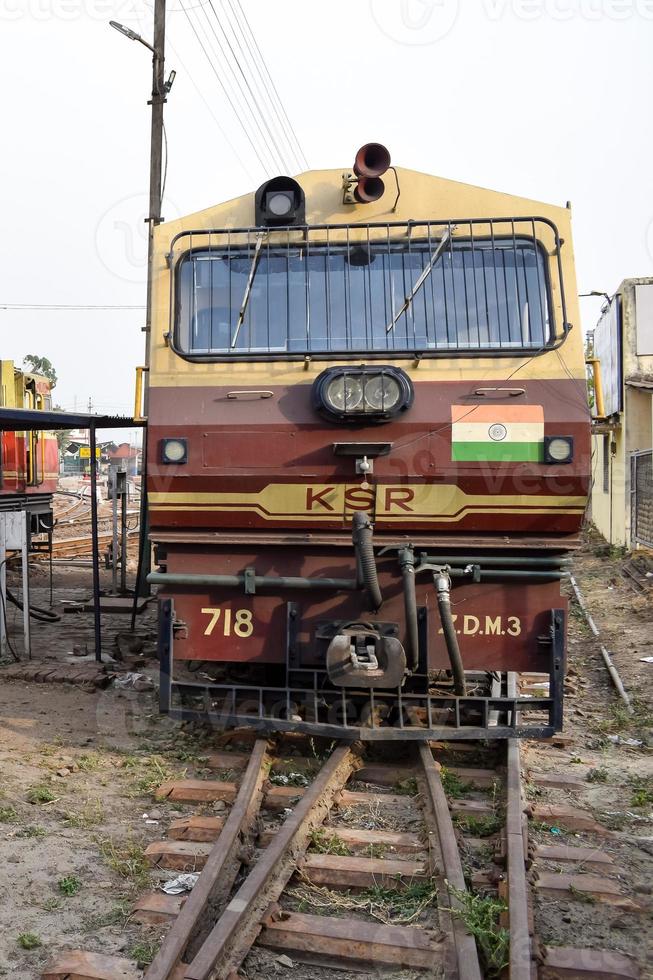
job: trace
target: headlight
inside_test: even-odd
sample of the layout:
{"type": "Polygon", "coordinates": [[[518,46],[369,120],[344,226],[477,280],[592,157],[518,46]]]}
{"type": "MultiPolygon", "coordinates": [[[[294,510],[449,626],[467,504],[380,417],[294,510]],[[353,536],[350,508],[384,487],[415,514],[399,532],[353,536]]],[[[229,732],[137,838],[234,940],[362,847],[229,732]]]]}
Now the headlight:
{"type": "Polygon", "coordinates": [[[181,464],[187,462],[188,456],[187,439],[162,439],[160,446],[160,461],[165,464],[181,464]]]}
{"type": "Polygon", "coordinates": [[[567,436],[549,436],[544,438],[544,459],[545,463],[555,464],[561,464],[570,463],[573,458],[573,437],[567,436]]]}
{"type": "Polygon", "coordinates": [[[377,375],[370,378],[365,384],[364,395],[366,403],[373,411],[392,411],[400,401],[401,395],[401,388],[395,377],[384,375],[377,375]]]}
{"type": "Polygon", "coordinates": [[[316,379],[313,389],[313,402],[315,409],[333,420],[344,421],[386,421],[411,406],[414,397],[412,384],[405,372],[393,366],[363,366],[358,368],[329,368],[316,379]]]}
{"type": "Polygon", "coordinates": [[[325,393],[326,400],[331,407],[338,412],[353,412],[362,408],[363,396],[363,386],[360,379],[352,376],[338,376],[328,384],[325,393]]]}

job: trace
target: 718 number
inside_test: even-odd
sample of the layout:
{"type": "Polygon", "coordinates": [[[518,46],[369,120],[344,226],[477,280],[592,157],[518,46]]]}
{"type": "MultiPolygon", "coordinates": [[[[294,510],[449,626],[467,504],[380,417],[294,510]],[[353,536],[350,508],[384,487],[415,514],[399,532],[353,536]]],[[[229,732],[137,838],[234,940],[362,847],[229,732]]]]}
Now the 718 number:
{"type": "Polygon", "coordinates": [[[241,638],[251,637],[254,631],[252,611],[245,609],[236,610],[234,615],[232,608],[202,608],[201,613],[210,616],[210,620],[204,632],[204,636],[211,636],[220,622],[222,628],[222,632],[225,637],[234,635],[241,638]]]}

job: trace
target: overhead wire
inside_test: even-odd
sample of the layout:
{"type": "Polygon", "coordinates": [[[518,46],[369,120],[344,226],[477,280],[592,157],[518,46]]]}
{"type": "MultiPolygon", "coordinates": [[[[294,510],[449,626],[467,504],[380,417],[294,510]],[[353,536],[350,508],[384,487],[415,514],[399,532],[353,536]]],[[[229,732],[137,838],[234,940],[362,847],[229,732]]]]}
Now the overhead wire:
{"type": "Polygon", "coordinates": [[[141,311],[146,307],[142,304],[136,305],[101,304],[8,304],[0,304],[0,310],[19,311],[25,310],[56,311],[76,311],[81,310],[85,311],[98,310],[136,310],[141,311]]]}
{"type": "Polygon", "coordinates": [[[297,163],[298,158],[292,143],[289,139],[282,120],[264,85],[262,89],[251,66],[257,67],[256,60],[236,16],[234,24],[229,16],[223,2],[220,7],[221,18],[214,5],[213,0],[209,0],[210,7],[227,43],[244,82],[255,103],[264,125],[272,140],[286,172],[302,168],[301,163],[297,163]],[[233,45],[228,35],[225,27],[228,26],[233,40],[233,45]],[[237,28],[238,27],[244,42],[244,47],[237,28]],[[234,45],[238,50],[238,54],[234,49],[234,45]]]}
{"type": "MultiPolygon", "coordinates": [[[[235,0],[250,39],[249,45],[250,51],[254,51],[256,55],[253,59],[254,64],[264,82],[261,67],[267,77],[273,94],[286,123],[287,127],[295,142],[299,156],[298,156],[303,168],[309,169],[309,163],[290,119],[273,78],[268,67],[253,30],[240,0],[235,0]]],[[[235,15],[240,26],[239,18],[232,4],[232,0],[227,0],[235,15]]],[[[244,38],[246,32],[242,28],[244,38]]]]}
{"type": "MultiPolygon", "coordinates": [[[[229,56],[216,31],[205,6],[200,7],[206,21],[206,26],[201,26],[206,41],[223,72],[223,82],[228,83],[232,97],[237,104],[235,111],[239,113],[239,119],[245,117],[248,123],[252,128],[252,134],[257,140],[269,159],[272,169],[276,170],[283,165],[275,155],[258,117],[256,108],[251,105],[249,101],[229,56]]],[[[198,22],[200,14],[196,14],[198,22]]]]}
{"type": "Polygon", "coordinates": [[[190,80],[198,95],[201,99],[216,125],[222,138],[229,147],[240,165],[248,177],[250,181],[255,180],[248,165],[246,164],[241,155],[219,120],[213,108],[207,99],[203,91],[187,67],[176,49],[168,39],[167,44],[168,48],[172,51],[175,59],[180,66],[185,76],[190,80]]]}
{"type": "Polygon", "coordinates": [[[233,63],[231,65],[210,19],[206,7],[201,8],[204,13],[223,55],[225,61],[245,102],[264,141],[266,141],[265,130],[276,154],[277,160],[283,170],[289,169],[276,137],[251,85],[232,43],[218,15],[212,0],[207,1],[220,31],[230,52],[233,63]],[[251,99],[251,104],[248,98],[248,93],[251,99]]]}
{"type": "Polygon", "coordinates": [[[221,89],[240,125],[260,165],[265,173],[269,173],[269,165],[264,161],[245,124],[237,110],[225,86],[213,60],[201,38],[189,13],[182,0],[180,0],[180,6],[185,15],[192,30],[216,78],[221,89]]]}

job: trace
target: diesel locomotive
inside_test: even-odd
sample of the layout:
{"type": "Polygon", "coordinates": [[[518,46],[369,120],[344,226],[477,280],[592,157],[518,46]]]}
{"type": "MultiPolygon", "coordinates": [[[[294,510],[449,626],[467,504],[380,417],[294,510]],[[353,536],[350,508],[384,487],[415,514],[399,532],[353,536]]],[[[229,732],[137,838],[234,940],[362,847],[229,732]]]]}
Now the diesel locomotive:
{"type": "Polygon", "coordinates": [[[214,719],[217,723],[368,739],[548,736],[561,728],[566,606],[560,587],[584,517],[590,478],[590,429],[569,210],[392,166],[388,151],[379,144],[367,144],[357,153],[352,170],[317,171],[269,180],[255,192],[161,226],[156,230],[149,386],[147,483],[149,524],[156,565],[149,582],[158,587],[162,709],[177,717],[214,719]],[[518,674],[547,674],[549,684],[527,695],[517,687],[518,674]]]}
{"type": "MultiPolygon", "coordinates": [[[[29,517],[28,525],[30,536],[51,533],[53,524],[52,499],[58,483],[58,444],[54,433],[43,431],[27,432],[1,431],[0,436],[0,510],[25,510],[29,517]]],[[[0,407],[49,411],[52,407],[51,380],[41,375],[20,370],[11,360],[0,360],[0,407]]]]}

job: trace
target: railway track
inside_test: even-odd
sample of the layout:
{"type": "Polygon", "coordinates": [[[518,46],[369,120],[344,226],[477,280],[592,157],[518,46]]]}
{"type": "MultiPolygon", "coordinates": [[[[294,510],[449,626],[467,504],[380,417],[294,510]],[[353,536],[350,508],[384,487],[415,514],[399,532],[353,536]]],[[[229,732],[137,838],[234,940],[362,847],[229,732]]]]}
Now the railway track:
{"type": "MultiPolygon", "coordinates": [[[[610,880],[564,871],[609,870],[609,858],[597,848],[529,844],[520,742],[512,740],[494,743],[424,743],[402,747],[397,763],[369,758],[360,744],[338,742],[318,758],[312,752],[315,744],[305,736],[284,735],[272,742],[243,731],[224,738],[208,761],[217,778],[166,782],[156,791],[158,800],[212,809],[171,821],[167,839],[150,844],[146,853],[152,865],[171,872],[200,872],[188,897],[149,892],[138,899],[131,918],[165,934],[156,958],[143,972],[133,961],[76,950],[61,955],[42,976],[47,980],[115,980],[236,980],[247,975],[253,959],[255,977],[277,975],[279,962],[295,965],[293,976],[315,978],[357,975],[455,977],[467,980],[503,976],[516,980],[554,980],[558,977],[638,977],[628,958],[609,951],[543,947],[533,939],[533,896],[580,895],[583,889],[602,900],[620,901],[610,880]],[[299,972],[303,963],[311,964],[309,974],[299,972]]],[[[558,806],[554,820],[562,825],[583,819],[583,812],[558,806]]],[[[557,784],[550,774],[544,785],[564,785],[574,778],[562,773],[557,784]]]]}

